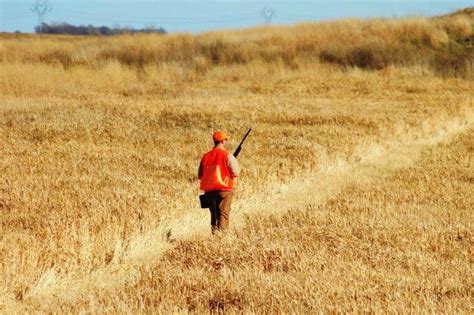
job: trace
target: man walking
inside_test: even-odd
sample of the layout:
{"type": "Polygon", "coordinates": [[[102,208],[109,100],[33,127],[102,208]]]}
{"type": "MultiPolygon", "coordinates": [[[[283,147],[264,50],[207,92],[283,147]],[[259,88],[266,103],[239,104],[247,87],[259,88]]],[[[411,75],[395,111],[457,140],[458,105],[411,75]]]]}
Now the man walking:
{"type": "Polygon", "coordinates": [[[225,148],[228,138],[226,134],[220,131],[217,131],[213,133],[214,148],[203,155],[199,167],[198,176],[200,180],[200,189],[205,192],[205,197],[209,205],[211,216],[211,226],[213,234],[216,230],[223,231],[229,228],[229,218],[231,207],[231,202],[233,194],[233,181],[235,177],[239,176],[240,172],[240,167],[236,159],[233,154],[228,152],[225,148]]]}

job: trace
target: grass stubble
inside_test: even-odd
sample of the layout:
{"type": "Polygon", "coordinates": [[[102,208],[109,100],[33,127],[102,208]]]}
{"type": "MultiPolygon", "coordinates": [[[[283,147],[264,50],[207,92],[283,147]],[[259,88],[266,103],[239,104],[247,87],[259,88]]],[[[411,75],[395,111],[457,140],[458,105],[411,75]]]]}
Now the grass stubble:
{"type": "Polygon", "coordinates": [[[0,198],[0,311],[5,312],[170,312],[268,312],[346,311],[405,312],[409,311],[472,312],[473,216],[473,85],[468,67],[441,71],[438,62],[445,52],[462,59],[470,50],[458,40],[472,36],[472,13],[458,15],[433,19],[349,21],[204,34],[199,36],[124,36],[110,39],[37,36],[4,36],[0,43],[0,114],[2,188],[0,198]],[[244,173],[238,181],[230,234],[209,238],[208,213],[197,208],[196,166],[202,153],[210,147],[209,134],[216,128],[230,132],[233,146],[248,126],[255,128],[240,158],[244,173]],[[402,44],[421,49],[406,51],[406,62],[385,52],[402,44]],[[376,42],[382,51],[368,49],[376,42]]]}

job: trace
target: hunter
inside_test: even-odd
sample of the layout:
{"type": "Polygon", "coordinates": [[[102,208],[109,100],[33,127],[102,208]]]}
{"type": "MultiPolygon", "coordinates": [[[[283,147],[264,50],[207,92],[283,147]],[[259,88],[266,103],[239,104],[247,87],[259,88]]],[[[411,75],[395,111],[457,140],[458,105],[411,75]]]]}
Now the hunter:
{"type": "Polygon", "coordinates": [[[235,156],[227,151],[225,147],[229,137],[223,131],[216,131],[213,135],[214,146],[212,150],[204,154],[199,165],[198,176],[200,180],[200,189],[205,192],[205,197],[209,206],[211,217],[211,228],[213,234],[216,231],[224,231],[228,229],[229,225],[229,219],[234,186],[234,178],[240,175],[240,166],[235,156]]]}

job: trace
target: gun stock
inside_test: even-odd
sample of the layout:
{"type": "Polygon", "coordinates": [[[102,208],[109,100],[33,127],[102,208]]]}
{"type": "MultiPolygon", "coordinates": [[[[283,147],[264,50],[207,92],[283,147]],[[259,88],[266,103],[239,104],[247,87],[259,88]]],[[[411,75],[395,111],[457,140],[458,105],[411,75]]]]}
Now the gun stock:
{"type": "Polygon", "coordinates": [[[236,151],[232,154],[237,158],[241,151],[242,147],[240,146],[235,150],[236,151]]]}

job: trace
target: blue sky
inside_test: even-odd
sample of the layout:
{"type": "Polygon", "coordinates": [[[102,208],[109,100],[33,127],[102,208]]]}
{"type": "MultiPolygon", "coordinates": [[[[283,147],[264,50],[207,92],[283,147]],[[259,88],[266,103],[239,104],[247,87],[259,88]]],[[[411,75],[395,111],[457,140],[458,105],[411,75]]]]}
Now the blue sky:
{"type": "MultiPolygon", "coordinates": [[[[260,14],[264,6],[273,7],[275,14],[271,24],[288,24],[305,21],[337,19],[347,17],[372,17],[379,16],[388,17],[422,15],[426,16],[446,13],[458,9],[474,5],[474,0],[343,0],[298,0],[290,1],[274,0],[188,0],[184,1],[154,0],[139,0],[135,1],[125,0],[74,0],[48,0],[54,9],[45,15],[45,22],[67,22],[73,24],[144,27],[149,26],[163,27],[170,32],[201,32],[214,29],[247,27],[263,24],[263,19],[260,14]]],[[[30,10],[34,0],[0,0],[0,31],[9,32],[17,30],[24,32],[32,32],[38,21],[37,15],[30,10]]]]}

